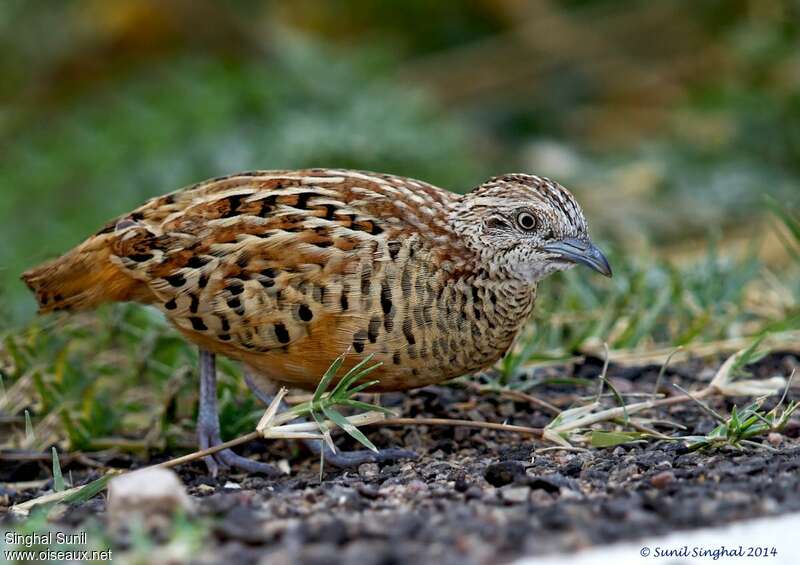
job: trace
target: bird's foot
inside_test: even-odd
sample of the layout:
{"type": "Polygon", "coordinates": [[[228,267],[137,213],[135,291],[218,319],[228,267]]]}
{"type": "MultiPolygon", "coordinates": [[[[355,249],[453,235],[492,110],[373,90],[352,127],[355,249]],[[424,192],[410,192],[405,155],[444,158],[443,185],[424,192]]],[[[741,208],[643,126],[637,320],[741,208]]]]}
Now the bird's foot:
{"type": "MultiPolygon", "coordinates": [[[[240,455],[227,448],[202,458],[211,475],[217,477],[221,469],[236,469],[253,474],[259,474],[271,477],[283,475],[278,469],[267,463],[256,461],[240,455]]],[[[198,428],[199,447],[203,449],[219,445],[221,441],[218,430],[213,426],[205,426],[201,423],[198,428]]]]}
{"type": "Polygon", "coordinates": [[[230,449],[225,449],[216,453],[212,456],[217,464],[224,468],[229,468],[241,470],[251,474],[258,474],[270,477],[277,477],[284,474],[274,466],[264,462],[256,461],[237,454],[230,449]]]}
{"type": "MultiPolygon", "coordinates": [[[[415,452],[408,450],[396,448],[387,448],[374,452],[370,450],[344,451],[338,451],[334,453],[326,445],[324,456],[324,461],[338,468],[349,468],[356,467],[365,463],[380,463],[405,459],[416,459],[418,456],[415,452]]],[[[305,443],[314,453],[319,454],[319,446],[311,445],[315,442],[311,439],[305,443]]]]}
{"type": "MultiPolygon", "coordinates": [[[[213,353],[200,349],[200,391],[199,412],[197,426],[198,442],[201,450],[222,444],[216,399],[216,379],[215,358],[213,353]]],[[[204,457],[204,461],[211,475],[216,477],[221,469],[234,468],[250,473],[276,477],[282,474],[278,469],[266,463],[255,461],[237,454],[230,449],[225,449],[204,457]]]]}

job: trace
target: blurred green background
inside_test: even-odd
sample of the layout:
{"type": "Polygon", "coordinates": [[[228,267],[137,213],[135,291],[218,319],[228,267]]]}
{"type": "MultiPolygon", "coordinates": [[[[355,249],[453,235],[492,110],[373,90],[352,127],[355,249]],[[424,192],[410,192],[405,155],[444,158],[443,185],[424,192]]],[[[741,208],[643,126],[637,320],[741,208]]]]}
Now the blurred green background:
{"type": "Polygon", "coordinates": [[[710,235],[732,254],[755,240],[761,260],[778,268],[787,258],[765,204],[768,194],[784,209],[797,209],[800,199],[800,4],[786,0],[649,1],[571,0],[556,1],[480,0],[443,2],[375,0],[265,2],[193,0],[67,0],[59,2],[3,1],[0,5],[0,241],[1,324],[18,324],[31,318],[36,305],[18,280],[20,272],[73,246],[108,220],[151,197],[206,178],[241,170],[304,167],[353,167],[415,176],[463,193],[491,175],[521,170],[554,177],[577,193],[597,234],[629,256],[645,252],[680,260],[705,250],[710,235]]]}

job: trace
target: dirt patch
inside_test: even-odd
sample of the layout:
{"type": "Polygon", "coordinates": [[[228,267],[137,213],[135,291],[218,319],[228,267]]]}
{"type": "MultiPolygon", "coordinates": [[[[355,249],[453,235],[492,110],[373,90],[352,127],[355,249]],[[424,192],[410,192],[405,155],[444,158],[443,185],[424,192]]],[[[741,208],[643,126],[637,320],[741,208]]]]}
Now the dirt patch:
{"type": "MultiPolygon", "coordinates": [[[[211,478],[201,463],[187,465],[177,470],[198,504],[194,519],[208,520],[210,535],[204,542],[203,560],[272,563],[491,563],[525,555],[567,551],[656,534],[800,510],[800,425],[792,421],[782,434],[763,439],[769,448],[725,448],[704,452],[690,452],[682,442],[659,441],[583,451],[547,450],[545,443],[502,432],[432,426],[364,428],[377,446],[415,449],[420,459],[341,470],[327,467],[321,483],[317,458],[289,443],[247,446],[245,453],[269,460],[290,459],[292,475],[277,480],[234,474],[211,478]]],[[[527,403],[507,400],[492,394],[480,395],[457,385],[382,396],[383,404],[396,408],[403,416],[462,418],[543,427],[552,417],[527,403]]],[[[36,491],[15,489],[13,482],[45,476],[47,462],[4,463],[0,503],[8,505],[33,497],[36,491]]],[[[715,426],[714,420],[697,405],[690,403],[665,408],[653,414],[654,419],[686,426],[680,434],[705,434],[715,426]]],[[[612,367],[608,375],[621,392],[651,392],[660,367],[612,367]]],[[[581,395],[591,395],[596,385],[539,384],[530,392],[564,408],[581,395]]],[[[693,389],[707,383],[716,368],[697,361],[679,365],[668,371],[665,380],[693,389]]],[[[537,383],[564,376],[593,379],[603,364],[592,357],[579,364],[540,371],[528,377],[537,383]]],[[[104,528],[104,500],[99,497],[69,510],[58,519],[63,526],[77,527],[95,519],[104,528]]],[[[756,376],[788,375],[798,363],[797,355],[776,352],[755,365],[756,376]]],[[[748,403],[751,399],[714,399],[708,403],[721,413],[748,403]]],[[[73,459],[64,469],[86,481],[99,475],[73,459]]],[[[120,458],[106,463],[127,467],[144,465],[142,461],[120,458]]],[[[346,450],[360,447],[341,435],[336,442],[346,450]]],[[[131,541],[114,533],[114,544],[123,550],[131,541]]],[[[652,424],[664,433],[676,434],[668,425],[652,424]]]]}

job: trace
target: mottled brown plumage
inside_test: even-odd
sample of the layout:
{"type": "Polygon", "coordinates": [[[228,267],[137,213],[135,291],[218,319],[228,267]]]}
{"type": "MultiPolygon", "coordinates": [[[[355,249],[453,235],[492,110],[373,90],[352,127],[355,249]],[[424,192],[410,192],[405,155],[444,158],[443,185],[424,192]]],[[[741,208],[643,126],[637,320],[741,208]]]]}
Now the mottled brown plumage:
{"type": "Polygon", "coordinates": [[[586,223],[571,195],[553,181],[525,174],[494,178],[464,197],[420,181],[388,175],[342,170],[313,170],[255,171],[207,181],[153,200],[111,223],[66,256],[23,275],[37,295],[42,311],[84,308],[108,301],[131,300],[156,306],[191,341],[208,350],[240,360],[271,380],[312,389],[331,361],[345,350],[352,349],[351,364],[370,352],[384,365],[372,376],[380,380],[379,390],[398,390],[426,385],[487,367],[505,354],[533,308],[538,278],[570,264],[562,260],[530,267],[528,273],[516,263],[524,263],[512,215],[528,210],[550,239],[586,238],[586,223]],[[509,246],[491,233],[505,228],[509,246]]]}

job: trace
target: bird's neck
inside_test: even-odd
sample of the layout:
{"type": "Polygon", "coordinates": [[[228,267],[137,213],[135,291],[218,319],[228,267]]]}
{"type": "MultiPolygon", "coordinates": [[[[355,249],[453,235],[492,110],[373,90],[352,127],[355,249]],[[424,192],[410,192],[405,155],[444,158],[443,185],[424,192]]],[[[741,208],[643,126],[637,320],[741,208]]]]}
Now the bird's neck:
{"type": "Polygon", "coordinates": [[[517,335],[527,322],[533,310],[535,302],[537,289],[537,283],[530,283],[514,278],[505,278],[501,279],[485,277],[476,279],[475,284],[483,287],[487,290],[483,294],[483,302],[488,332],[487,336],[504,354],[512,344],[517,335]]]}

